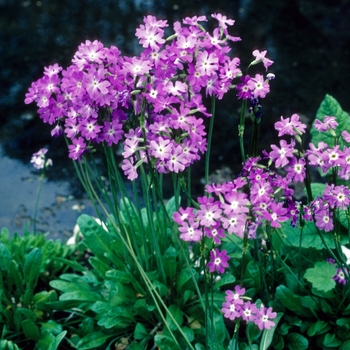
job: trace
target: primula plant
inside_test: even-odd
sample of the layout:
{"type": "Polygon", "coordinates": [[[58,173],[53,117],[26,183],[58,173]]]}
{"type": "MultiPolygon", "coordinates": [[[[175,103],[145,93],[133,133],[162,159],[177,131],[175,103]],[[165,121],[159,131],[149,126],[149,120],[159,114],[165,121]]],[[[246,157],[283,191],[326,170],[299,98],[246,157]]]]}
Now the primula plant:
{"type": "Polygon", "coordinates": [[[33,83],[26,96],[25,103],[36,102],[41,120],[53,126],[52,136],[65,136],[69,156],[74,162],[79,178],[95,206],[98,220],[83,214],[78,221],[84,244],[91,254],[89,261],[91,269],[78,274],[63,274],[50,285],[61,292],[60,300],[54,304],[57,310],[77,310],[88,333],[68,326],[66,338],[72,348],[87,349],[106,348],[151,349],[268,349],[349,348],[349,279],[347,249],[350,237],[349,212],[350,192],[347,185],[350,175],[348,114],[328,94],[322,103],[311,131],[312,141],[306,150],[302,139],[307,127],[296,113],[275,123],[280,141],[269,150],[259,152],[259,133],[262,120],[262,101],[269,92],[274,75],[266,72],[273,63],[264,51],[254,50],[252,62],[243,74],[239,60],[229,48],[241,39],[229,34],[234,21],[220,14],[212,14],[217,27],[207,30],[208,19],[204,16],[183,19],[173,24],[173,32],[166,38],[168,22],[148,15],[135,33],[143,49],[139,56],[126,57],[114,45],[108,48],[98,41],[81,43],[68,69],[63,69],[57,64],[45,68],[44,77],[33,83]],[[238,121],[238,136],[242,167],[240,175],[225,183],[209,183],[210,153],[216,102],[231,91],[243,102],[238,121]],[[201,197],[194,199],[191,193],[191,166],[205,154],[205,188],[201,197]],[[171,180],[174,196],[165,199],[163,193],[171,180]],[[250,141],[245,143],[245,126],[248,119],[251,125],[250,141]],[[263,66],[262,73],[249,73],[257,63],[263,66]],[[305,188],[305,195],[296,197],[295,188],[305,188]],[[312,182],[321,175],[323,183],[312,182]]]}

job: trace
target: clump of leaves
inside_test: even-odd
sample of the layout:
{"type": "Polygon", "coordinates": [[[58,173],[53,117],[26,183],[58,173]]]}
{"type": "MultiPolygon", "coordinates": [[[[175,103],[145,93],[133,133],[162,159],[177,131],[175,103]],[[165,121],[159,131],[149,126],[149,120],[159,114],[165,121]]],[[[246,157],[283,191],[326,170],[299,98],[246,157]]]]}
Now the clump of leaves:
{"type": "Polygon", "coordinates": [[[28,349],[51,350],[57,349],[66,333],[59,321],[55,320],[53,310],[47,303],[57,301],[57,293],[47,284],[50,280],[66,271],[71,267],[81,266],[73,260],[75,248],[58,241],[47,240],[45,235],[25,232],[23,236],[16,234],[11,238],[7,229],[3,228],[0,234],[0,332],[1,336],[0,345],[1,349],[28,349]]]}

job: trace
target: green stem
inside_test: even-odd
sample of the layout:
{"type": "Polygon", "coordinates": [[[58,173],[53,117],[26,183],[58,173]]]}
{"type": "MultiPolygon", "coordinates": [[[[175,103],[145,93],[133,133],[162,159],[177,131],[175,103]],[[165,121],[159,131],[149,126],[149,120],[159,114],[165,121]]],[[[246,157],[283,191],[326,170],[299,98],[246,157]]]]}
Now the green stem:
{"type": "Polygon", "coordinates": [[[240,149],[241,154],[242,162],[245,162],[246,158],[244,147],[244,138],[245,120],[247,108],[247,100],[243,100],[242,105],[240,116],[240,120],[238,128],[238,132],[240,149]]]}
{"type": "Polygon", "coordinates": [[[213,130],[214,126],[215,108],[216,108],[215,103],[216,101],[214,95],[212,98],[211,110],[211,114],[209,126],[208,136],[208,140],[206,156],[205,167],[205,184],[208,184],[209,180],[209,175],[210,155],[211,149],[213,130]]]}
{"type": "Polygon", "coordinates": [[[38,209],[39,202],[42,190],[42,187],[45,176],[45,167],[44,165],[43,171],[40,177],[40,180],[38,189],[37,193],[35,206],[33,220],[33,229],[35,235],[36,233],[36,225],[38,209]]]}

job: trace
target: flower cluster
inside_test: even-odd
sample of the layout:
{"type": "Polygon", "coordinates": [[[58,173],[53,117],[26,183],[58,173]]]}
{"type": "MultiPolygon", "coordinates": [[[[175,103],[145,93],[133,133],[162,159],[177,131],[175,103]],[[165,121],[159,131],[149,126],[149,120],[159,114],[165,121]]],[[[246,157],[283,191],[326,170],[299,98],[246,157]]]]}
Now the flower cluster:
{"type": "Polygon", "coordinates": [[[52,166],[53,163],[51,159],[50,158],[46,158],[46,154],[48,151],[48,149],[44,148],[42,148],[37,152],[33,154],[30,162],[31,162],[36,169],[44,169],[45,167],[52,166]]]}
{"type": "MultiPolygon", "coordinates": [[[[281,223],[297,215],[292,200],[293,190],[288,187],[291,181],[262,166],[258,165],[259,158],[251,158],[244,165],[242,175],[234,180],[226,183],[207,185],[206,192],[211,195],[197,198],[199,206],[196,210],[194,207],[181,208],[173,214],[173,219],[179,226],[180,238],[185,241],[197,242],[206,237],[212,239],[214,245],[218,246],[227,234],[234,234],[242,238],[246,232],[248,238],[253,239],[257,237],[257,228],[267,222],[273,227],[281,227],[281,223]],[[286,208],[283,202],[279,201],[281,196],[290,203],[286,208]]],[[[228,265],[228,257],[225,250],[214,248],[210,253],[210,261],[207,266],[211,272],[223,273],[228,265]]]]}
{"type": "Polygon", "coordinates": [[[245,288],[241,288],[240,286],[235,286],[235,292],[228,290],[226,292],[225,302],[222,305],[222,311],[225,317],[231,320],[239,319],[240,318],[247,322],[253,322],[258,326],[260,330],[266,329],[268,330],[276,324],[272,321],[277,315],[277,313],[272,311],[271,307],[267,308],[263,306],[257,307],[255,303],[251,303],[251,300],[246,301],[244,300],[249,298],[244,297],[245,292],[245,288]]]}
{"type": "MultiPolygon", "coordinates": [[[[350,150],[347,146],[340,147],[340,144],[350,141],[347,131],[343,131],[340,135],[336,135],[335,130],[338,124],[335,116],[325,116],[322,122],[317,119],[314,124],[314,128],[319,132],[325,133],[328,132],[333,137],[338,140],[334,147],[330,147],[324,142],[319,142],[317,147],[311,143],[305,152],[297,148],[297,143],[301,144],[300,136],[305,132],[306,125],[300,122],[298,115],[294,114],[291,118],[283,119],[275,124],[275,129],[279,132],[279,136],[288,135],[293,137],[289,143],[285,140],[280,140],[280,148],[275,145],[271,145],[272,150],[268,155],[269,161],[274,164],[276,168],[284,168],[287,179],[297,182],[304,182],[306,175],[306,163],[325,174],[331,171],[335,172],[341,179],[348,180],[350,177],[350,150]]],[[[315,220],[315,223],[318,228],[327,232],[333,230],[333,213],[338,210],[345,210],[350,203],[350,191],[347,186],[342,185],[326,184],[322,195],[311,201],[308,206],[303,206],[303,218],[310,221],[315,220]]]]}
{"type": "MultiPolygon", "coordinates": [[[[72,65],[64,70],[56,64],[45,68],[44,77],[33,83],[26,95],[25,103],[36,102],[40,116],[45,122],[55,126],[52,131],[52,135],[57,136],[64,133],[69,141],[69,157],[75,160],[80,160],[83,154],[100,143],[105,143],[109,146],[123,142],[124,158],[122,168],[129,179],[133,180],[138,176],[137,167],[144,162],[149,162],[160,172],[180,172],[197,160],[206,149],[206,133],[204,129],[203,119],[197,115],[210,116],[202,102],[202,93],[221,99],[230,88],[234,87],[233,80],[242,75],[239,65],[239,58],[229,56],[230,49],[227,43],[241,40],[228,34],[228,28],[235,22],[218,13],[211,16],[218,21],[218,26],[211,32],[206,31],[201,23],[208,19],[204,16],[183,19],[182,23],[178,22],[174,23],[174,35],[165,40],[164,29],[168,26],[167,21],[157,19],[153,16],[144,16],[144,23],[138,27],[135,34],[144,49],[139,57],[123,57],[116,46],[104,47],[102,43],[96,40],[92,42],[88,40],[80,45],[72,61],[72,65]]],[[[247,76],[243,78],[247,86],[243,97],[241,85],[237,85],[238,96],[243,98],[264,97],[270,88],[261,74],[251,78],[247,76]]],[[[273,62],[265,57],[266,51],[260,52],[256,49],[253,53],[255,59],[252,64],[262,62],[267,69],[273,62]]]]}

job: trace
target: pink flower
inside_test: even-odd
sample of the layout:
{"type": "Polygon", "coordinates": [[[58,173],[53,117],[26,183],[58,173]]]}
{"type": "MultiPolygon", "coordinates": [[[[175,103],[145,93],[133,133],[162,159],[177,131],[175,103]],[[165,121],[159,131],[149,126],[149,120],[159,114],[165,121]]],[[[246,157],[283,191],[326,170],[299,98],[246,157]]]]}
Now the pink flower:
{"type": "Polygon", "coordinates": [[[218,59],[215,53],[210,53],[209,55],[207,51],[202,51],[198,53],[197,59],[196,68],[201,75],[205,75],[209,76],[214,73],[215,73],[218,68],[218,59]]]}
{"type": "Polygon", "coordinates": [[[275,123],[275,128],[278,132],[279,130],[278,136],[280,137],[284,135],[292,135],[294,136],[298,134],[298,133],[301,134],[305,133],[306,125],[302,123],[299,121],[299,117],[297,114],[293,114],[290,118],[283,119],[282,115],[281,117],[281,121],[275,123]]]}
{"type": "Polygon", "coordinates": [[[341,133],[343,137],[346,142],[350,143],[350,133],[349,135],[348,131],[344,130],[345,131],[341,131],[343,132],[341,133]]]}
{"type": "Polygon", "coordinates": [[[293,154],[294,146],[293,144],[289,144],[284,140],[280,140],[280,144],[281,148],[279,148],[275,145],[271,145],[272,150],[269,154],[270,159],[275,163],[276,168],[283,167],[289,163],[288,157],[289,158],[293,158],[293,154]]]}
{"type": "Polygon", "coordinates": [[[267,93],[270,91],[270,87],[268,83],[264,81],[264,77],[260,74],[256,74],[254,78],[251,78],[248,82],[248,86],[252,92],[254,98],[259,98],[257,97],[265,98],[267,93]]]}
{"type": "Polygon", "coordinates": [[[200,222],[191,220],[188,222],[183,222],[181,227],[179,227],[179,231],[181,232],[180,237],[182,240],[187,241],[197,242],[197,241],[201,240],[202,236],[202,231],[197,227],[199,227],[199,223],[200,222]]]}
{"type": "Polygon", "coordinates": [[[214,13],[214,14],[210,15],[214,18],[218,20],[219,24],[220,27],[225,30],[229,24],[229,26],[235,25],[234,24],[235,21],[231,19],[228,19],[226,16],[219,13],[218,14],[214,13]]]}
{"type": "Polygon", "coordinates": [[[258,326],[260,330],[267,329],[267,330],[271,329],[271,327],[275,326],[275,323],[270,319],[274,319],[277,315],[278,314],[276,312],[272,312],[272,308],[271,307],[267,308],[262,306],[259,310],[256,318],[254,322],[258,326]]]}
{"type": "Polygon", "coordinates": [[[225,269],[229,266],[227,262],[230,259],[228,255],[226,250],[222,250],[221,252],[217,249],[215,249],[210,251],[210,261],[207,265],[208,268],[211,273],[215,271],[221,274],[224,273],[225,269]]]}
{"type": "Polygon", "coordinates": [[[69,150],[69,157],[73,159],[74,160],[80,160],[80,159],[85,151],[86,144],[85,143],[83,138],[81,137],[77,138],[79,139],[73,138],[72,140],[72,144],[68,146],[69,150]]]}
{"type": "Polygon", "coordinates": [[[283,208],[283,204],[281,203],[272,202],[269,207],[269,211],[265,211],[263,215],[263,216],[266,220],[270,221],[271,227],[277,228],[281,228],[280,222],[282,222],[287,221],[289,217],[285,214],[287,214],[287,209],[283,208]]]}
{"type": "Polygon", "coordinates": [[[338,124],[336,121],[336,117],[332,116],[333,117],[327,116],[325,116],[323,122],[322,122],[318,119],[315,120],[314,127],[320,132],[324,132],[328,130],[329,129],[336,129],[336,128],[338,124]]]}
{"type": "Polygon", "coordinates": [[[252,62],[252,66],[254,64],[260,63],[258,62],[263,62],[263,64],[266,69],[267,70],[269,66],[271,66],[273,63],[273,61],[265,57],[267,52],[266,50],[260,52],[259,50],[254,50],[252,53],[255,58],[256,59],[252,62]]]}

